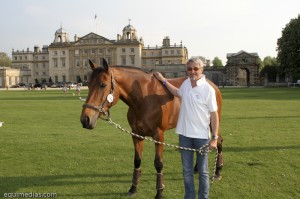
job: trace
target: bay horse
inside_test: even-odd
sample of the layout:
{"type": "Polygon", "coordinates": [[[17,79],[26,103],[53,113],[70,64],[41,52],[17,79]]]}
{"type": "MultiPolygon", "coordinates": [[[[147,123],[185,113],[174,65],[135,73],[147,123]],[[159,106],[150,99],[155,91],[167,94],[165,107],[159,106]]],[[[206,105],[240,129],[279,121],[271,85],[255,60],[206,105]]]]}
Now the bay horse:
{"type": "MultiPolygon", "coordinates": [[[[127,119],[133,133],[143,136],[148,136],[157,141],[164,142],[164,131],[175,127],[176,125],[180,108],[180,99],[172,95],[157,79],[153,73],[147,73],[139,68],[120,66],[109,66],[104,58],[103,60],[103,66],[97,67],[89,60],[92,71],[88,85],[89,89],[88,95],[84,104],[80,118],[83,128],[92,129],[95,127],[98,118],[109,114],[109,108],[116,104],[120,98],[128,106],[127,119]]],[[[142,154],[144,146],[144,139],[132,136],[134,147],[134,168],[132,180],[132,184],[128,192],[129,196],[136,193],[141,174],[141,168],[142,154]]],[[[163,177],[163,145],[155,143],[155,155],[154,164],[157,172],[156,187],[157,192],[155,198],[159,199],[163,197],[162,193],[164,188],[163,177]]],[[[217,167],[214,176],[219,178],[221,169],[223,165],[222,150],[222,141],[220,133],[218,131],[218,152],[217,167]]],[[[216,92],[216,96],[218,107],[219,119],[221,114],[222,104],[222,97],[220,91],[211,81],[207,80],[213,87],[216,92]]],[[[168,79],[169,82],[178,88],[187,77],[180,78],[168,79]]]]}

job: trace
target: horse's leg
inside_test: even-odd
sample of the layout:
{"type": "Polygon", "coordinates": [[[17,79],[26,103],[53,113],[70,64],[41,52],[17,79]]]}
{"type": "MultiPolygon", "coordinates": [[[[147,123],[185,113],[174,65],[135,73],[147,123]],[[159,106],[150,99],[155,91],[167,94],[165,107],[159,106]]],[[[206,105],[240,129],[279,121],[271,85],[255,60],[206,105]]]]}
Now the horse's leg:
{"type": "MultiPolygon", "coordinates": [[[[155,199],[159,199],[163,198],[163,190],[165,186],[163,183],[164,183],[163,176],[163,171],[162,173],[163,167],[163,145],[159,144],[155,144],[155,156],[154,165],[156,169],[157,173],[156,187],[157,193],[155,197],[155,199]]],[[[164,142],[164,136],[163,132],[160,132],[157,140],[161,142],[164,142]]]]}
{"type": "Polygon", "coordinates": [[[216,166],[216,170],[214,175],[214,179],[219,180],[221,179],[220,171],[222,168],[224,163],[223,159],[222,148],[223,138],[220,136],[218,140],[217,147],[218,153],[216,166]]]}
{"type": "Polygon", "coordinates": [[[136,193],[137,191],[137,187],[140,179],[141,173],[141,166],[142,154],[144,146],[144,140],[134,137],[132,137],[135,150],[134,159],[134,170],[132,180],[132,184],[130,189],[128,193],[130,196],[136,193]]]}

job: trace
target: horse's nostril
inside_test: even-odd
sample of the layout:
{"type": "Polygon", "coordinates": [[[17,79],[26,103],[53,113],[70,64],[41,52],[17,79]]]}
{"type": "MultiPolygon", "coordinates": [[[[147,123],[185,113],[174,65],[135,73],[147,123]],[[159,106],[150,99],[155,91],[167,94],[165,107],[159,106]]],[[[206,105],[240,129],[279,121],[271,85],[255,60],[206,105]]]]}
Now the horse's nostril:
{"type": "Polygon", "coordinates": [[[83,128],[87,128],[88,127],[90,122],[90,118],[87,116],[85,117],[84,118],[81,122],[83,126],[83,128]]]}

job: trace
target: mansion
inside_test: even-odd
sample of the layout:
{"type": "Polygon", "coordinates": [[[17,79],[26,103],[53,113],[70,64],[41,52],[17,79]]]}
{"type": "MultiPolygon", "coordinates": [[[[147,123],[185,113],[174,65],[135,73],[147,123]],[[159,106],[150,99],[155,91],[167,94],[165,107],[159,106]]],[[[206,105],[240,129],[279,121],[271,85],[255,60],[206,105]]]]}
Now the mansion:
{"type": "MultiPolygon", "coordinates": [[[[0,67],[0,88],[6,87],[10,87],[19,83],[23,83],[27,84],[32,83],[55,82],[69,82],[78,83],[88,81],[88,75],[91,71],[89,64],[89,59],[97,65],[102,65],[101,61],[104,57],[110,65],[128,66],[140,68],[147,71],[158,71],[168,78],[186,76],[186,64],[188,60],[188,49],[181,43],[171,45],[170,39],[167,35],[163,38],[161,47],[157,45],[153,47],[148,46],[144,46],[144,42],[142,37],[138,38],[137,31],[130,23],[122,29],[122,34],[117,34],[115,41],[92,32],[84,36],[79,37],[75,34],[73,41],[70,41],[69,33],[61,27],[55,32],[53,42],[49,45],[45,45],[41,48],[35,45],[33,51],[28,50],[12,50],[12,63],[11,67],[0,67]]],[[[263,85],[259,75],[259,57],[257,53],[250,53],[242,50],[236,53],[227,53],[227,64],[223,67],[210,67],[209,60],[202,60],[206,63],[204,74],[218,86],[224,85],[233,86],[248,86],[263,85]]]]}
{"type": "MultiPolygon", "coordinates": [[[[157,66],[169,65],[175,68],[186,64],[188,57],[188,50],[182,43],[171,45],[169,36],[163,38],[162,46],[149,47],[145,47],[142,37],[138,38],[137,31],[131,24],[124,27],[121,35],[117,34],[116,40],[111,40],[92,32],[82,37],[74,36],[74,40],[70,41],[69,33],[65,31],[62,27],[55,32],[54,41],[49,45],[44,45],[41,49],[36,45],[33,51],[28,50],[12,50],[12,69],[19,69],[19,77],[10,78],[3,83],[1,87],[10,86],[21,82],[26,83],[32,83],[36,81],[41,82],[49,82],[50,79],[54,82],[80,82],[87,81],[88,75],[91,70],[88,63],[89,59],[97,65],[101,65],[102,58],[106,59],[109,65],[116,65],[131,66],[146,69],[157,66]]],[[[171,74],[166,76],[180,76],[180,71],[170,68],[171,74]]]]}

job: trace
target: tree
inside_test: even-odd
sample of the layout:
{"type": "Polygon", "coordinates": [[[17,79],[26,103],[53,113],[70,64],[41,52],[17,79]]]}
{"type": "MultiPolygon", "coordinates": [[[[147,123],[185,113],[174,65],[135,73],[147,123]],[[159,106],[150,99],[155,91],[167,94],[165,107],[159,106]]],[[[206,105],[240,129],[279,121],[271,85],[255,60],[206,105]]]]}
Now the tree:
{"type": "Polygon", "coordinates": [[[263,61],[260,63],[261,67],[260,76],[263,77],[267,72],[268,76],[268,80],[271,82],[275,82],[276,81],[276,77],[279,72],[279,64],[276,58],[274,57],[269,56],[265,57],[263,61]]]}
{"type": "Polygon", "coordinates": [[[11,66],[11,59],[10,58],[6,53],[0,52],[0,66],[8,66],[6,67],[11,66]]]}
{"type": "Polygon", "coordinates": [[[223,65],[222,61],[220,61],[222,60],[217,57],[215,57],[212,62],[214,67],[222,67],[223,65]]]}
{"type": "Polygon", "coordinates": [[[290,21],[282,31],[282,37],[278,39],[277,44],[278,45],[277,50],[278,51],[277,58],[280,63],[280,67],[279,68],[281,72],[285,72],[286,73],[291,74],[294,80],[300,79],[300,15],[298,15],[298,17],[290,20],[290,21]]]}

